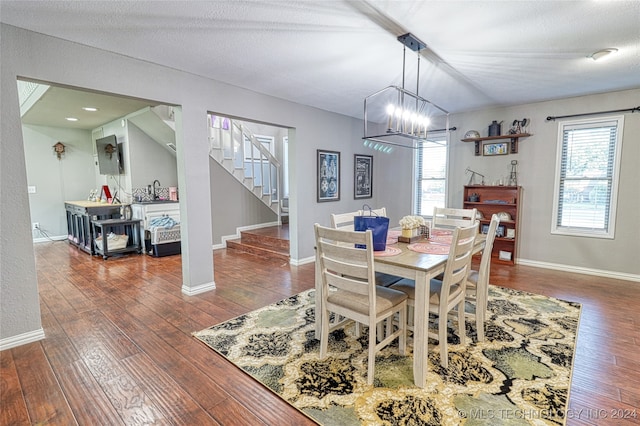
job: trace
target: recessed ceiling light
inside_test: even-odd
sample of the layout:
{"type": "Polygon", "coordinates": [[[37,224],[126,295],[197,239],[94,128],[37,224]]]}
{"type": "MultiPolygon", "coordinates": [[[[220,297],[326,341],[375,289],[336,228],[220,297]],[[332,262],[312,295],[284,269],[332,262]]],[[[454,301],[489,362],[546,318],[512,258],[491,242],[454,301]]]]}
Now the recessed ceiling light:
{"type": "Polygon", "coordinates": [[[68,121],[72,121],[73,122],[78,121],[78,119],[74,117],[66,117],[67,122],[68,121]]]}
{"type": "Polygon", "coordinates": [[[588,56],[590,58],[594,60],[595,61],[601,60],[619,51],[615,48],[607,48],[595,52],[588,56]]]}
{"type": "Polygon", "coordinates": [[[82,109],[89,112],[94,112],[98,111],[98,108],[94,107],[83,107],[82,109]]]}

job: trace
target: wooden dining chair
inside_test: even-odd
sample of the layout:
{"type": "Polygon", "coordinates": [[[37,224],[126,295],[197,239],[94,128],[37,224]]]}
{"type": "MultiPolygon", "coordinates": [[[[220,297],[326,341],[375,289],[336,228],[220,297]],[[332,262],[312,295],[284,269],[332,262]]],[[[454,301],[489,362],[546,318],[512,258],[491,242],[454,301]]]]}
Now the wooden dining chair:
{"type": "Polygon", "coordinates": [[[431,225],[431,229],[446,229],[450,230],[457,227],[467,227],[471,226],[477,222],[477,208],[469,209],[444,208],[434,207],[434,210],[431,225]]]}
{"type": "Polygon", "coordinates": [[[386,207],[380,207],[382,208],[367,210],[360,210],[358,211],[358,215],[369,214],[385,217],[387,216],[386,211],[386,207]]]}
{"type": "MultiPolygon", "coordinates": [[[[453,236],[442,280],[432,279],[430,283],[430,291],[428,312],[438,316],[438,334],[429,332],[429,337],[437,338],[439,342],[442,367],[447,368],[448,364],[447,332],[448,314],[456,308],[458,320],[458,334],[461,343],[465,343],[465,312],[464,307],[465,303],[466,285],[469,273],[475,239],[478,233],[478,222],[472,226],[454,229],[453,236]]],[[[399,290],[408,294],[408,306],[415,307],[415,281],[403,279],[389,288],[399,290]]],[[[424,318],[416,316],[414,322],[428,322],[428,315],[424,318]]],[[[422,309],[413,309],[415,314],[426,311],[422,309]]]]}
{"type": "Polygon", "coordinates": [[[355,212],[336,214],[331,214],[331,227],[335,229],[345,230],[350,231],[354,231],[354,217],[360,215],[360,211],[355,211],[355,212]]]}
{"type": "Polygon", "coordinates": [[[478,341],[484,341],[485,335],[484,325],[486,320],[488,297],[488,291],[490,270],[492,253],[497,228],[500,222],[500,219],[497,214],[493,214],[489,226],[487,235],[478,270],[471,269],[468,276],[466,286],[466,300],[475,304],[475,311],[472,313],[466,313],[468,316],[475,317],[476,323],[478,341]]]}
{"type": "Polygon", "coordinates": [[[407,295],[403,292],[375,285],[375,276],[372,231],[361,232],[337,230],[314,224],[318,264],[321,280],[321,328],[320,359],[326,358],[328,348],[328,336],[330,331],[345,324],[348,319],[367,325],[369,330],[368,365],[367,381],[369,385],[373,384],[376,353],[397,338],[399,339],[399,353],[404,356],[406,348],[406,317],[407,295]],[[378,334],[376,324],[397,314],[401,325],[396,331],[386,336],[378,334]],[[329,324],[330,312],[334,314],[335,322],[329,324]],[[365,244],[366,248],[356,248],[354,244],[365,244]]]}

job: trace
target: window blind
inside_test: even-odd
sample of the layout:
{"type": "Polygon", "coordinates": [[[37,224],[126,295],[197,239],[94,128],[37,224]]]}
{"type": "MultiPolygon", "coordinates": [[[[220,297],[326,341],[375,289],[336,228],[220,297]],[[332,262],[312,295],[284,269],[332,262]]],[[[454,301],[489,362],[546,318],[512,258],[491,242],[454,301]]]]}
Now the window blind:
{"type": "Polygon", "coordinates": [[[447,146],[446,135],[432,135],[428,141],[423,142],[419,149],[416,150],[416,181],[414,198],[415,202],[415,214],[420,215],[429,216],[432,214],[434,206],[444,207],[445,203],[447,160],[447,146]]]}
{"type": "Polygon", "coordinates": [[[563,126],[562,137],[562,156],[560,164],[558,207],[556,218],[556,227],[570,228],[594,231],[608,232],[611,218],[612,191],[614,184],[616,161],[616,143],[618,139],[618,120],[569,124],[563,126]]]}

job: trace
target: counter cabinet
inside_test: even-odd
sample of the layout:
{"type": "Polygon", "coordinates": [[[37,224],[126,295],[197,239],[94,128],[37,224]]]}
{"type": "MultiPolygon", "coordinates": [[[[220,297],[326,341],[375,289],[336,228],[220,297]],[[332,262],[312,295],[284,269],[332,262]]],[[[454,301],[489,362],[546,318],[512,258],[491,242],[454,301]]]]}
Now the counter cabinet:
{"type": "Polygon", "coordinates": [[[102,255],[105,260],[110,256],[132,252],[140,254],[142,250],[140,239],[140,224],[141,220],[108,219],[104,220],[92,221],[92,229],[93,233],[96,237],[94,249],[98,255],[102,255]],[[125,243],[121,246],[111,245],[109,236],[112,232],[116,237],[124,237],[125,243]],[[99,235],[101,237],[98,241],[99,235]]]}
{"type": "Polygon", "coordinates": [[[69,243],[92,255],[96,254],[95,248],[93,242],[94,239],[92,223],[95,221],[109,219],[117,219],[121,218],[120,211],[121,204],[110,204],[87,201],[67,201],[65,204],[69,243]]]}

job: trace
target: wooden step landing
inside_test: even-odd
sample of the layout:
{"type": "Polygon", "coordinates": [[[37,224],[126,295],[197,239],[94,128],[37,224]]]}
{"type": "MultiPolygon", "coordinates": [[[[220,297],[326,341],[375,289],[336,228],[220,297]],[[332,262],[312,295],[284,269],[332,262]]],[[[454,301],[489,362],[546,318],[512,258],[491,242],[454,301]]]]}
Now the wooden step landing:
{"type": "Polygon", "coordinates": [[[289,239],[288,224],[282,226],[278,226],[255,229],[256,230],[241,231],[241,239],[229,240],[226,241],[227,248],[257,255],[264,258],[268,258],[286,261],[289,262],[289,239]]]}

